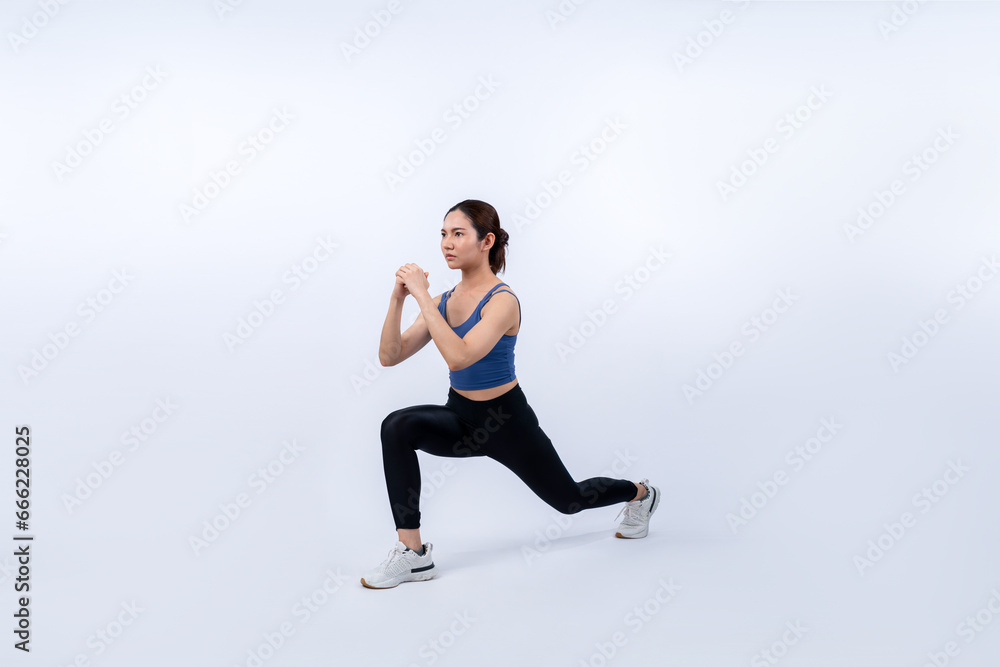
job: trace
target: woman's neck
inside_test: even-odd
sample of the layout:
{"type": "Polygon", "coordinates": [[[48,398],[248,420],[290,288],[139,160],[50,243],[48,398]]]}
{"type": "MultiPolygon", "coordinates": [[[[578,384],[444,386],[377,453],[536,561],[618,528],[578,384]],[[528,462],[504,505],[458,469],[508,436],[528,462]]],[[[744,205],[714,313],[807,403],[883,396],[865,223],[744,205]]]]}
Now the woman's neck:
{"type": "Polygon", "coordinates": [[[492,286],[497,283],[497,277],[487,265],[477,270],[474,273],[463,270],[463,274],[461,284],[463,292],[470,292],[475,293],[492,286]]]}

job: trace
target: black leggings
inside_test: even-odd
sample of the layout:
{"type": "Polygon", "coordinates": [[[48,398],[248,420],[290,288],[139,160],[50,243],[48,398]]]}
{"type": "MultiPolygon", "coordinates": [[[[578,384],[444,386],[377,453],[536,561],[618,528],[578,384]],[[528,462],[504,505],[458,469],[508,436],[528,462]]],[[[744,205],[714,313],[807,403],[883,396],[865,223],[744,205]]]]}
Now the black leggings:
{"type": "Polygon", "coordinates": [[[512,471],[542,500],[563,514],[573,514],[585,509],[602,507],[632,500],[637,494],[636,486],[630,481],[601,477],[590,478],[578,483],[570,475],[544,432],[518,384],[501,396],[487,401],[475,401],[464,397],[450,387],[446,405],[418,405],[394,411],[383,420],[381,430],[384,469],[390,505],[396,529],[417,529],[420,525],[419,501],[421,481],[416,449],[443,457],[488,456],[512,471]]]}

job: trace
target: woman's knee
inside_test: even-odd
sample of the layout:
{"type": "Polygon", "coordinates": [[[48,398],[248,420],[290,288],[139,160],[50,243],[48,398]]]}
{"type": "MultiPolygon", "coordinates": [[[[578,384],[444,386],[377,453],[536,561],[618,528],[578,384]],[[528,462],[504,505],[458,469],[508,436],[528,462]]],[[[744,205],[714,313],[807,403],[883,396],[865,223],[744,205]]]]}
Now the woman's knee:
{"type": "Polygon", "coordinates": [[[585,508],[577,501],[562,501],[556,508],[561,514],[572,515],[580,512],[585,508]]]}
{"type": "Polygon", "coordinates": [[[600,497],[598,489],[591,485],[586,483],[576,483],[574,489],[570,489],[560,497],[556,503],[549,503],[563,514],[575,514],[587,509],[595,506],[594,503],[598,501],[600,497]]]}
{"type": "Polygon", "coordinates": [[[554,509],[560,513],[566,515],[570,515],[578,513],[585,509],[585,504],[581,502],[582,498],[575,494],[571,495],[562,495],[553,497],[551,496],[547,498],[543,496],[543,499],[554,509]]]}
{"type": "Polygon", "coordinates": [[[380,434],[381,440],[384,447],[398,444],[401,440],[402,436],[412,429],[412,423],[409,428],[407,423],[412,421],[408,415],[407,410],[409,409],[404,408],[391,413],[384,418],[381,425],[380,434]]]}
{"type": "Polygon", "coordinates": [[[417,447],[415,443],[426,441],[441,429],[441,425],[437,416],[425,406],[411,406],[394,411],[386,416],[381,425],[381,439],[384,447],[404,445],[415,448],[417,447]]]}

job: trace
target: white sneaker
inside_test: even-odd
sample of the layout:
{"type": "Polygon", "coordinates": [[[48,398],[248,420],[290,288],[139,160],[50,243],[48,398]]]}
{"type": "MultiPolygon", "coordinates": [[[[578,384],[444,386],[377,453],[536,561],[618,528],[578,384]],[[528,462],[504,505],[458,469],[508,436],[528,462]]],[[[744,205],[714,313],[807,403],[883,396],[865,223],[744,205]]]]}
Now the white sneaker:
{"type": "Polygon", "coordinates": [[[401,542],[397,541],[395,546],[389,553],[388,558],[376,568],[363,576],[360,581],[365,587],[375,589],[385,589],[395,587],[401,583],[411,581],[424,581],[436,577],[436,570],[431,556],[432,543],[423,543],[424,555],[419,555],[414,551],[408,548],[401,542]]]}
{"type": "Polygon", "coordinates": [[[643,479],[640,483],[647,488],[647,494],[640,500],[628,502],[619,513],[625,512],[625,516],[619,526],[615,535],[619,538],[642,538],[647,536],[649,519],[657,507],[660,499],[660,493],[657,487],[649,485],[648,479],[643,479]]]}

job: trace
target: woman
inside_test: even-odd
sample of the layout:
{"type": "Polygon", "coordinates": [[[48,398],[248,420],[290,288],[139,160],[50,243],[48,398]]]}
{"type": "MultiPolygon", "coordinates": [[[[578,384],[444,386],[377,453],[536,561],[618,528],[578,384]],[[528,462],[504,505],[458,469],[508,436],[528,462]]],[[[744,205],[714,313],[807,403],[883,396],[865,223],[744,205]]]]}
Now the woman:
{"type": "Polygon", "coordinates": [[[449,366],[451,387],[445,405],[420,405],[397,410],[386,417],[381,426],[384,472],[398,540],[385,562],[360,579],[367,588],[392,588],[403,582],[428,580],[437,574],[431,557],[432,545],[421,542],[419,501],[421,482],[416,450],[447,457],[487,456],[507,467],[547,504],[564,514],[625,502],[625,516],[615,535],[621,538],[641,538],[647,536],[649,519],[659,503],[659,490],[645,479],[638,483],[599,476],[576,483],[566,469],[527,402],[514,373],[514,348],[520,324],[519,300],[495,274],[504,270],[508,233],[500,228],[497,211],[486,202],[468,199],[452,207],[445,216],[441,247],[449,268],[462,270],[462,279],[456,287],[433,299],[428,293],[428,273],[410,262],[399,269],[381,336],[379,359],[383,366],[393,366],[412,356],[432,339],[449,366]],[[400,335],[401,308],[407,294],[414,296],[421,310],[414,323],[400,335]]]}

